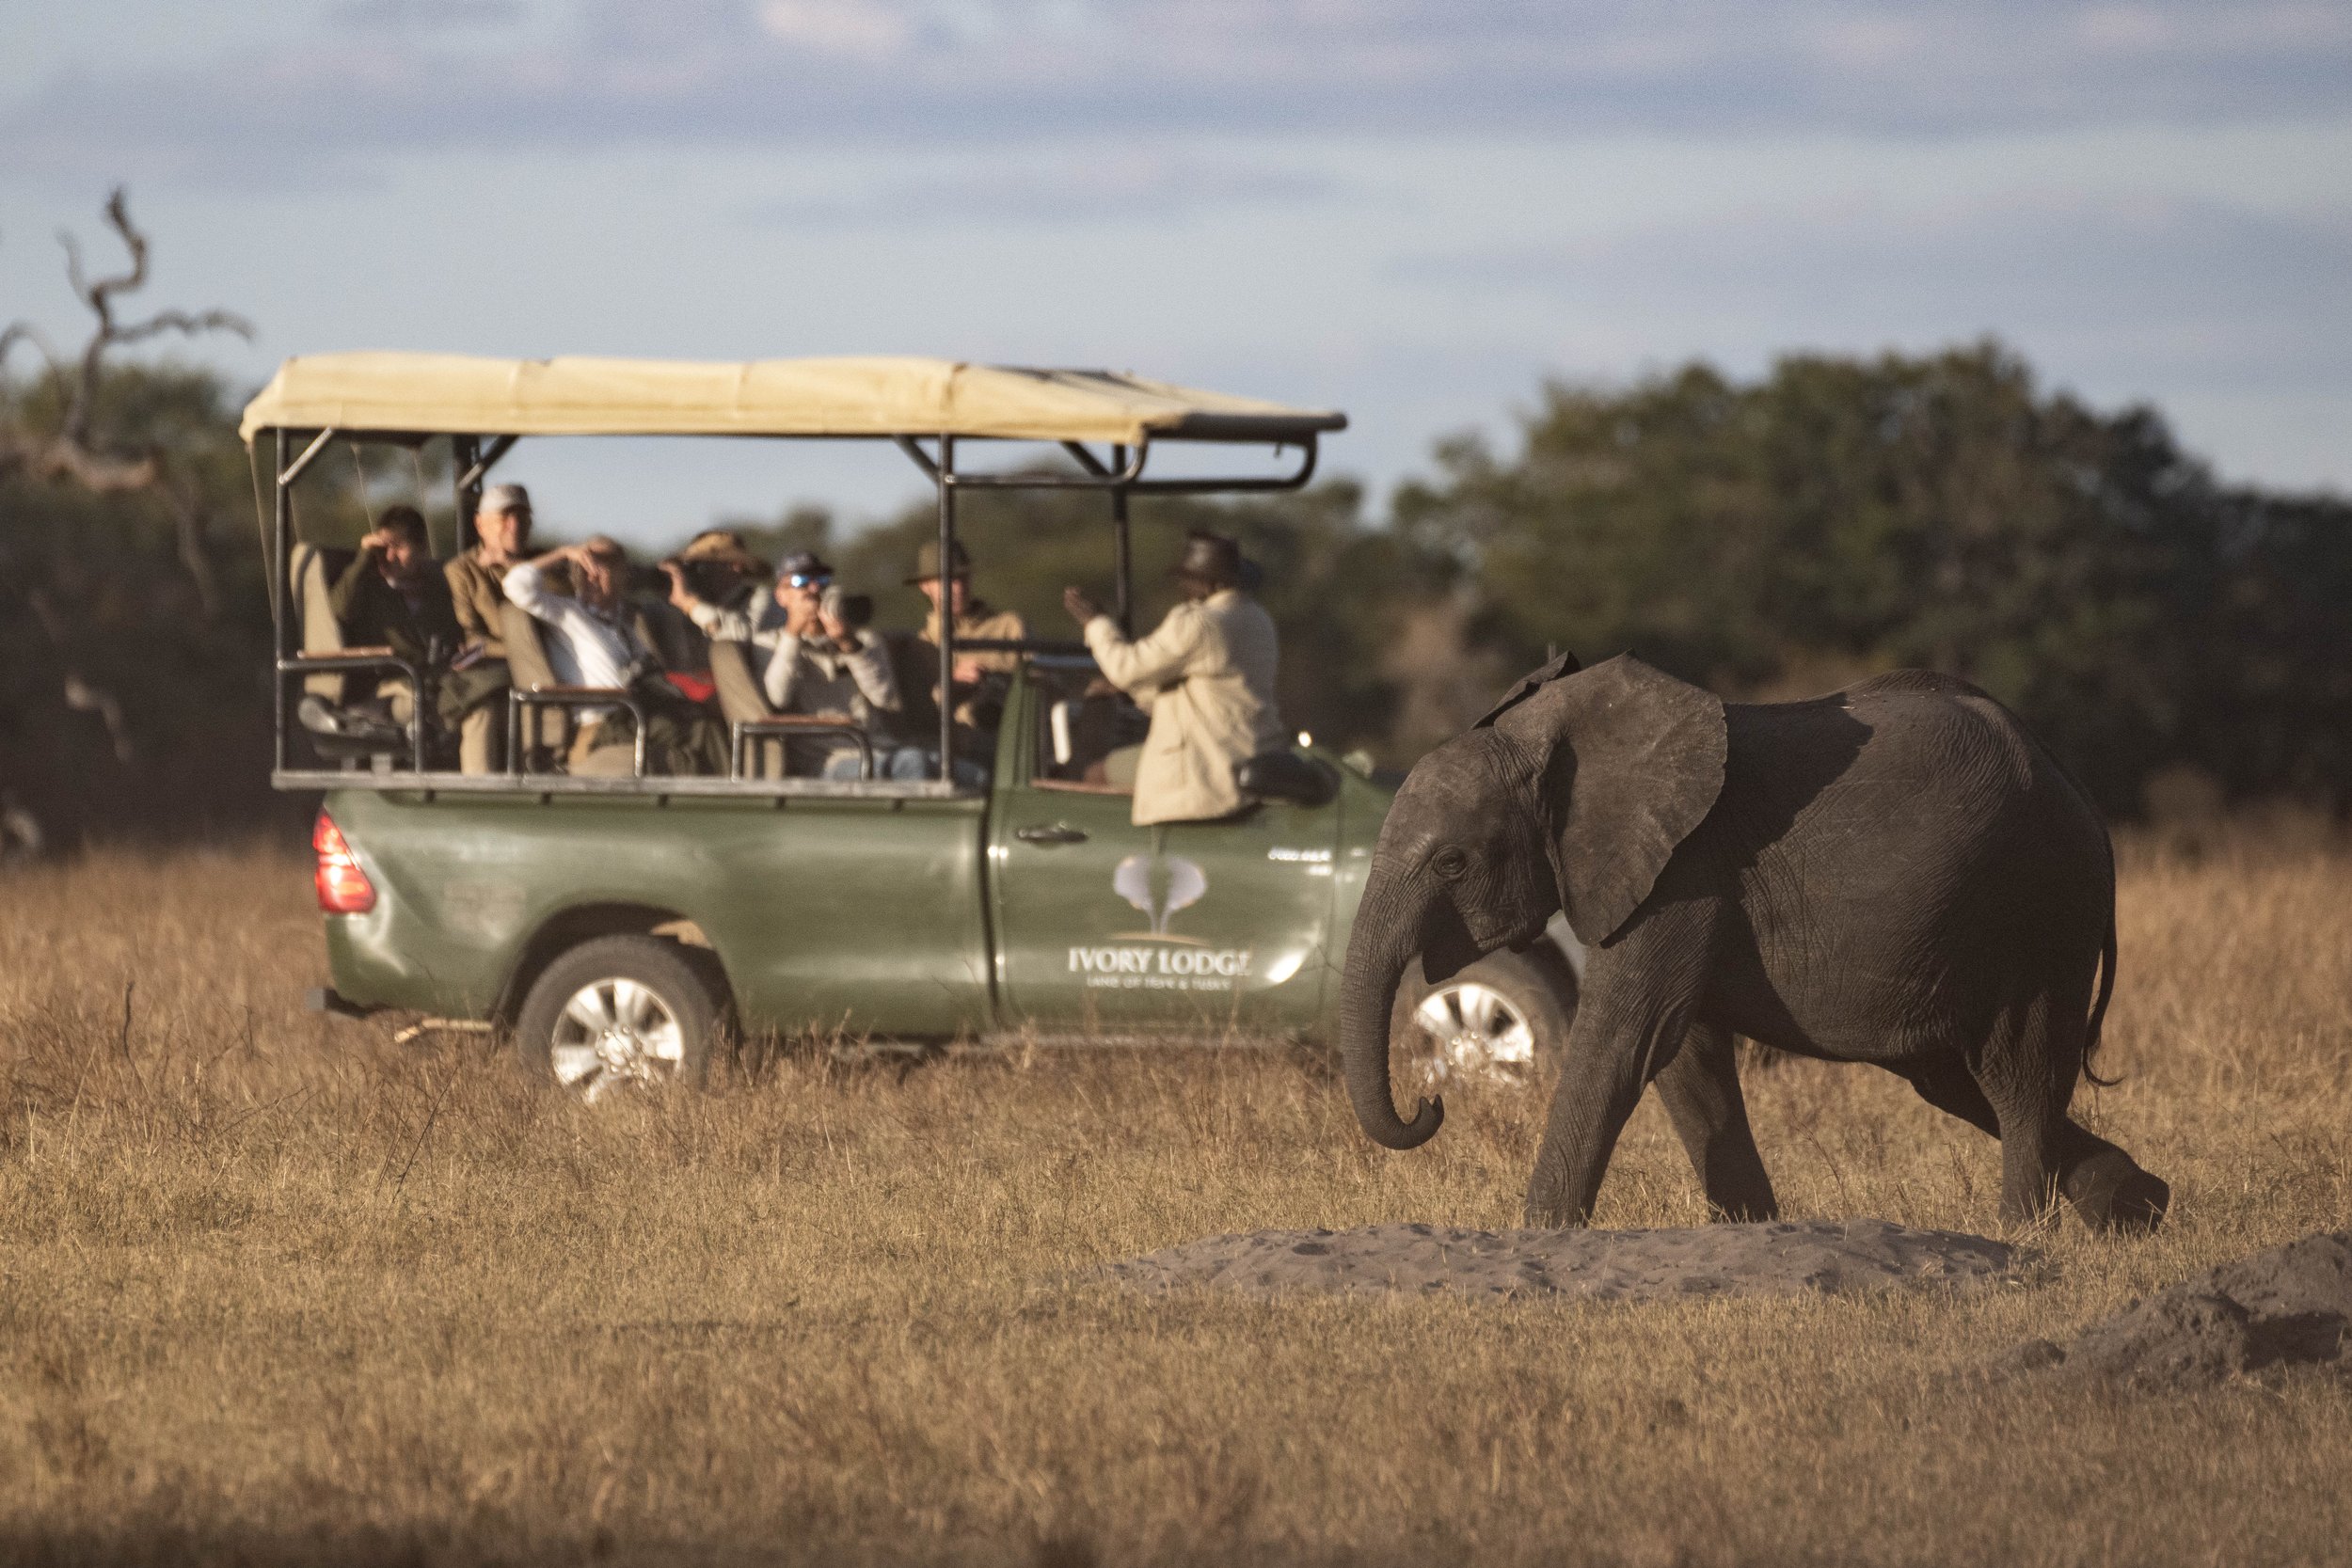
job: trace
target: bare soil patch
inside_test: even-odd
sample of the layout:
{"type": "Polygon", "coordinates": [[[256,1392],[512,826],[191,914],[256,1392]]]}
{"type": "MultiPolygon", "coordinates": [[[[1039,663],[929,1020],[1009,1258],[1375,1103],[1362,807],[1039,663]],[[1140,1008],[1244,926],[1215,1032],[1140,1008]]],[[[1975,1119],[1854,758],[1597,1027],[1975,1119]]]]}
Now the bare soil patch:
{"type": "Polygon", "coordinates": [[[1341,1231],[1269,1229],[1205,1238],[1108,1266],[1102,1272],[1152,1294],[1205,1288],[1264,1297],[1303,1291],[1352,1295],[1457,1295],[1475,1298],[1549,1297],[1608,1302],[1712,1296],[1838,1295],[1904,1286],[1969,1288],[2018,1279],[2031,1255],[1999,1242],[1961,1232],[1919,1229],[1874,1218],[1615,1230],[1478,1229],[1423,1224],[1380,1224],[1341,1231]]]}
{"type": "Polygon", "coordinates": [[[2352,1232],[2319,1233],[2224,1264],[2128,1307],[2083,1331],[2065,1347],[2046,1338],[2028,1341],[2006,1357],[1998,1370],[2008,1372],[2054,1371],[2073,1376],[2116,1380],[2152,1392],[2202,1388],[2273,1367],[2342,1363],[2352,1345],[2352,1232]]]}

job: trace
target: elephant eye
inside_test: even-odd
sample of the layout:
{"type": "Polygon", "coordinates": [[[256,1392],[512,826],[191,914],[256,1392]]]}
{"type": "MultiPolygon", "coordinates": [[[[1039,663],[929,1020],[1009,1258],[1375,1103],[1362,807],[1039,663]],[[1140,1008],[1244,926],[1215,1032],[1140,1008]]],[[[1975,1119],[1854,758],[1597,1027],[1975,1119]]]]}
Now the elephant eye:
{"type": "Polygon", "coordinates": [[[1432,863],[1432,868],[1438,877],[1450,879],[1460,877],[1468,868],[1468,857],[1460,848],[1448,848],[1436,856],[1432,863]]]}

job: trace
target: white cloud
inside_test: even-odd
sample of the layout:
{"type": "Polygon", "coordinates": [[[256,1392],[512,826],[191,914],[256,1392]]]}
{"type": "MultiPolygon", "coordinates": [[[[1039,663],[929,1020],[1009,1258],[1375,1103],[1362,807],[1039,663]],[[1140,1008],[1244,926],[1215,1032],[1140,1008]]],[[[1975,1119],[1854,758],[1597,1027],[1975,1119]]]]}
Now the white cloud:
{"type": "Polygon", "coordinates": [[[904,8],[873,0],[764,0],[757,10],[762,30],[785,45],[823,55],[864,60],[885,60],[900,54],[915,40],[915,25],[904,8]]]}
{"type": "Polygon", "coordinates": [[[1518,132],[1972,134],[2026,127],[2175,122],[2237,123],[2352,114],[2352,8],[2304,4],[1997,0],[1933,8],[1819,0],[1765,8],[1745,0],[1572,0],[1542,7],[1508,0],[353,0],[310,27],[227,44],[217,55],[119,50],[56,63],[38,87],[0,109],[0,137],[24,165],[95,175],[452,146],[838,145],[1186,132],[1518,132]]]}

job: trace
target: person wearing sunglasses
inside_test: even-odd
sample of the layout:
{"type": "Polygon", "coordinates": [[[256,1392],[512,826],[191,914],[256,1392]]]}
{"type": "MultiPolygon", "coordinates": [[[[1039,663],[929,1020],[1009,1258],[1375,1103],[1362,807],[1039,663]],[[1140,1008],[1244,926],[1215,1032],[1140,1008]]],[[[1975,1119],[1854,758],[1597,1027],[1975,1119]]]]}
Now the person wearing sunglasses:
{"type": "MultiPolygon", "coordinates": [[[[756,605],[757,614],[712,605],[694,594],[680,574],[672,574],[672,601],[714,641],[738,641],[767,653],[760,679],[771,706],[779,714],[802,714],[846,719],[876,736],[878,771],[892,751],[887,738],[902,705],[885,642],[856,621],[847,596],[835,586],[833,568],[813,552],[800,551],[786,557],[779,566],[770,604],[756,605]]],[[[792,772],[854,777],[860,757],[855,748],[843,742],[796,741],[790,751],[792,772]]]]}

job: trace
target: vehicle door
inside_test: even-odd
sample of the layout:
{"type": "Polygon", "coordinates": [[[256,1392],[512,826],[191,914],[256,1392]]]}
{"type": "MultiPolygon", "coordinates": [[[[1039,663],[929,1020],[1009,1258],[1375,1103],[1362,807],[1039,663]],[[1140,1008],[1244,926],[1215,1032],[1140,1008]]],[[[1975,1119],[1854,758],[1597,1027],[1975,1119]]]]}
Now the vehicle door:
{"type": "Polygon", "coordinates": [[[1338,807],[1266,802],[1227,820],[1139,828],[1131,823],[1132,789],[1104,778],[1132,777],[1125,749],[1140,742],[1147,721],[1125,698],[1084,697],[1085,670],[1040,667],[1024,679],[1007,711],[990,847],[1000,990],[1010,1021],[1102,1035],[1290,1031],[1313,1023],[1328,969],[1338,807]]]}

